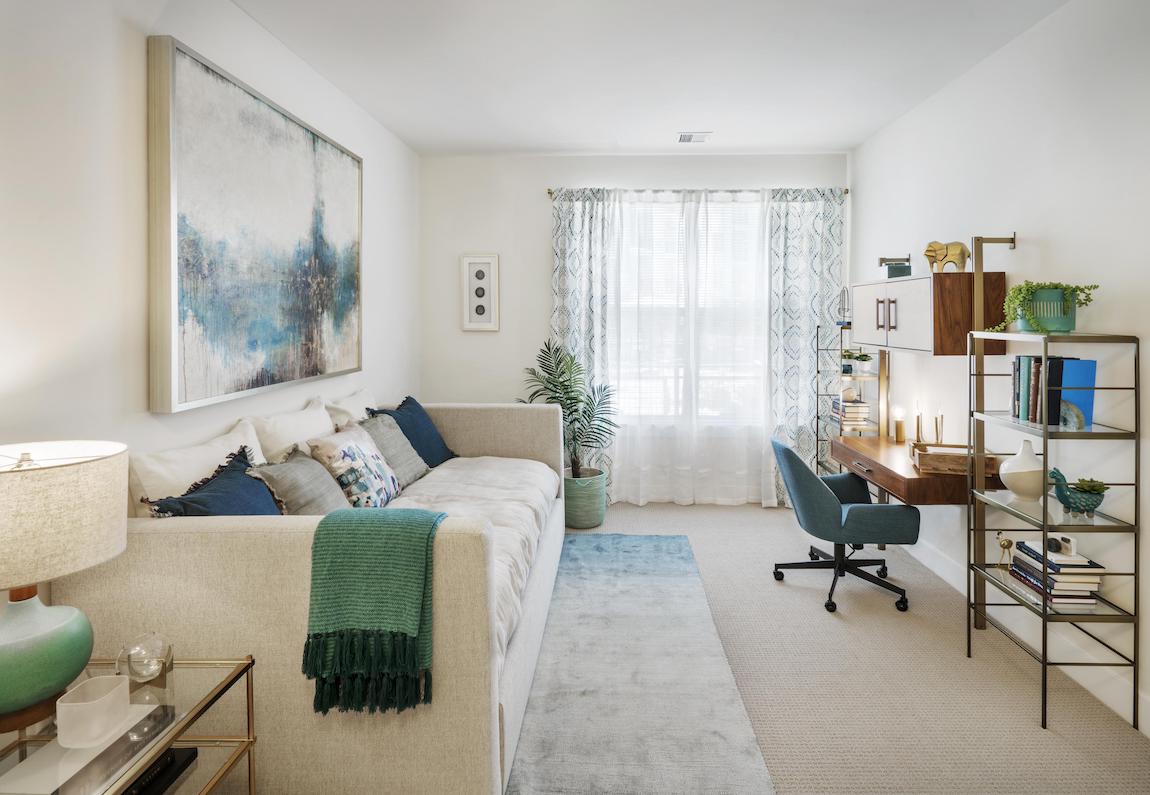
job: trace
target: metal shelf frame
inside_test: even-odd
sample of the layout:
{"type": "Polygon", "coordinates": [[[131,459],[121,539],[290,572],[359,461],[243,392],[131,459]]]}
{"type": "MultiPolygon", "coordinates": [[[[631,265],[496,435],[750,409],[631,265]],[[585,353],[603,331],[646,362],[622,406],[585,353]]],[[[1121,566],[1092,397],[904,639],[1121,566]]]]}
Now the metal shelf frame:
{"type": "Polygon", "coordinates": [[[878,373],[841,373],[842,353],[848,346],[846,336],[851,330],[851,324],[836,326],[838,334],[838,347],[823,347],[824,333],[830,329],[821,325],[816,327],[816,357],[815,388],[817,405],[813,428],[816,442],[816,468],[828,474],[837,474],[843,471],[841,466],[830,459],[829,452],[831,434],[827,432],[827,426],[837,426],[839,435],[869,435],[881,433],[886,424],[886,409],[885,402],[889,381],[889,356],[885,349],[877,350],[878,373]],[[839,393],[822,392],[823,379],[832,375],[841,382],[853,382],[862,393],[868,383],[875,382],[878,388],[875,400],[877,417],[859,421],[843,421],[832,413],[822,411],[823,400],[838,397],[839,393]],[[821,368],[823,354],[834,354],[836,358],[836,370],[830,370],[821,368]]]}
{"type": "MultiPolygon", "coordinates": [[[[1141,437],[1140,416],[1139,338],[1131,335],[1072,333],[1047,334],[973,331],[968,334],[969,417],[968,452],[972,464],[968,472],[968,497],[967,656],[972,656],[973,630],[993,626],[1036,660],[1041,665],[1041,726],[1047,729],[1048,707],[1048,673],[1050,666],[1077,666],[1122,667],[1131,669],[1131,726],[1139,728],[1139,639],[1140,463],[1138,452],[1141,437]],[[986,339],[1040,345],[1042,367],[1039,388],[1041,396],[1056,388],[1047,384],[1049,348],[1062,344],[1104,344],[1129,346],[1132,354],[1133,386],[1094,386],[1095,391],[1133,391],[1135,410],[1132,430],[1097,424],[1074,432],[1046,424],[1047,399],[1039,399],[1040,422],[1032,423],[1013,417],[1009,411],[990,411],[985,404],[985,377],[1003,377],[1004,373],[984,373],[983,344],[986,339]],[[1059,506],[1050,488],[1044,493],[1038,508],[1010,503],[1004,493],[987,489],[985,428],[989,423],[1043,440],[1040,455],[1045,473],[1051,471],[1050,441],[1063,439],[1085,441],[1097,440],[1133,442],[1133,481],[1109,484],[1134,489],[1134,515],[1132,523],[1097,511],[1092,519],[1052,518],[1050,505],[1059,506]],[[1133,548],[1131,571],[1107,571],[1103,577],[1133,578],[1133,606],[1129,610],[1098,594],[1095,607],[1070,607],[1054,604],[1011,578],[1008,565],[990,564],[986,559],[986,532],[997,531],[1041,533],[1043,550],[1052,533],[1102,533],[1130,535],[1133,548]],[[1049,627],[1052,623],[1072,626],[1117,657],[1118,661],[1060,661],[1049,658],[1049,627]],[[989,607],[1021,606],[1041,620],[1041,647],[1031,646],[989,613],[989,607]],[[1081,625],[1098,623],[1129,624],[1132,635],[1132,653],[1125,654],[1081,625]],[[1024,528],[994,528],[987,523],[987,507],[1005,513],[1029,526],[1024,528]],[[1005,604],[986,602],[986,583],[1014,601],[1005,604]]],[[[1045,557],[1042,566],[1044,583],[1050,574],[1045,557]]]]}

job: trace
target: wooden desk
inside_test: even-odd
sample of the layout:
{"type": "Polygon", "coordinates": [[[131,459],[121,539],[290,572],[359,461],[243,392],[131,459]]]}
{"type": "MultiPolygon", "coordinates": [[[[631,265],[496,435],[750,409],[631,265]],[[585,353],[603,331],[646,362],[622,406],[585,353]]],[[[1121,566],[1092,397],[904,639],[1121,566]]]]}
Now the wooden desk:
{"type": "Polygon", "coordinates": [[[853,472],[905,504],[914,505],[964,505],[968,504],[967,479],[965,475],[947,475],[918,472],[910,460],[905,445],[897,443],[888,437],[864,436],[834,437],[831,441],[831,458],[848,470],[853,472]]]}

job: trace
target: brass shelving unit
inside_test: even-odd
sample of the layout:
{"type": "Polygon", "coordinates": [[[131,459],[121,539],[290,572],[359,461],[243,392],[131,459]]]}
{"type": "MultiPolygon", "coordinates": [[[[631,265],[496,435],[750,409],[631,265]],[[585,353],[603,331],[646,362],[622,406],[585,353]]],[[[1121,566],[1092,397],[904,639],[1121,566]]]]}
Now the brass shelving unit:
{"type": "MultiPolygon", "coordinates": [[[[1048,674],[1050,666],[1130,667],[1132,683],[1132,726],[1138,727],[1139,636],[1138,632],[1139,486],[1140,394],[1138,337],[1127,335],[1074,333],[1053,334],[973,332],[968,335],[969,415],[968,451],[972,465],[969,471],[967,613],[967,657],[972,655],[972,630],[994,626],[1041,664],[1041,726],[1047,728],[1048,674]],[[1032,423],[1011,416],[1009,411],[990,411],[985,404],[985,378],[1011,375],[984,372],[980,340],[1000,340],[1041,346],[1040,395],[1047,395],[1052,388],[1046,382],[1047,362],[1051,346],[1066,344],[1127,345],[1133,353],[1133,385],[1089,387],[1096,392],[1117,391],[1133,393],[1134,403],[1132,430],[1097,423],[1080,430],[1068,430],[1046,424],[1047,399],[1039,399],[1040,421],[1032,423]],[[1133,521],[1127,521],[1099,511],[1091,518],[1066,516],[1048,486],[1039,507],[1011,503],[1009,492],[987,489],[985,433],[986,425],[997,425],[1042,440],[1041,456],[1045,473],[1051,471],[1051,440],[1102,441],[1131,441],[1134,481],[1108,484],[1134,489],[1133,521]],[[1128,535],[1133,549],[1130,570],[1104,572],[1104,582],[1125,578],[1133,580],[1133,605],[1123,606],[1099,594],[1096,606],[1055,606],[1010,576],[1009,565],[990,564],[986,559],[986,534],[1000,530],[1041,532],[1044,550],[1051,533],[1128,535]],[[1049,630],[1052,623],[1070,625],[1094,641],[1103,659],[1079,660],[1052,660],[1049,651],[1049,630]],[[992,607],[1022,607],[1041,620],[1041,644],[1036,648],[1006,627],[988,611],[992,607]],[[1129,624],[1133,636],[1128,654],[1086,627],[1102,623],[1129,624]],[[1023,529],[988,525],[987,508],[1002,512],[1027,526],[1023,529]],[[1011,601],[987,602],[987,584],[1011,601]]],[[[1049,571],[1043,559],[1043,579],[1046,583],[1049,571]]]]}
{"type": "MultiPolygon", "coordinates": [[[[824,334],[835,330],[822,326],[816,327],[817,352],[817,364],[815,378],[817,409],[814,421],[814,430],[816,442],[816,465],[819,472],[834,474],[841,472],[841,467],[830,459],[830,436],[859,435],[877,435],[880,427],[880,418],[869,418],[862,422],[843,423],[831,411],[831,401],[840,395],[839,391],[827,391],[827,384],[833,379],[836,384],[854,383],[863,394],[867,383],[878,383],[881,392],[886,363],[886,352],[881,350],[876,358],[879,362],[879,373],[841,373],[842,353],[847,348],[846,335],[851,329],[851,324],[837,325],[837,346],[824,344],[824,334]],[[824,359],[833,354],[834,368],[824,365],[824,359]]],[[[881,394],[875,397],[874,408],[879,409],[881,394]]]]}

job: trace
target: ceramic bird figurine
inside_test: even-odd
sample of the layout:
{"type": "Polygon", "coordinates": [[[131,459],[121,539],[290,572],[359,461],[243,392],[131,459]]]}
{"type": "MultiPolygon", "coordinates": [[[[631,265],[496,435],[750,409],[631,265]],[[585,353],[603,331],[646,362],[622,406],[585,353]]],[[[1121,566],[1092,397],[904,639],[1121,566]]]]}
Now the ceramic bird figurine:
{"type": "Polygon", "coordinates": [[[967,258],[970,256],[970,251],[964,243],[956,241],[944,244],[933,240],[925,249],[924,253],[933,272],[943,272],[947,263],[951,263],[955,265],[957,272],[965,272],[967,258]]]}

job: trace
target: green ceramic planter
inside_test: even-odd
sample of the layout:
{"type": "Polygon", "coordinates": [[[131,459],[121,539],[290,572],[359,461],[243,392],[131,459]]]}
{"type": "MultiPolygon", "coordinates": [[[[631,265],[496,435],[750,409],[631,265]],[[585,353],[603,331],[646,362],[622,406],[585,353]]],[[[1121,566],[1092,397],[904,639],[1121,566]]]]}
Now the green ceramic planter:
{"type": "Polygon", "coordinates": [[[568,469],[564,481],[565,517],[567,527],[575,529],[587,529],[599,526],[604,522],[607,503],[607,474],[597,469],[583,468],[584,477],[572,478],[568,469]]]}
{"type": "MultiPolygon", "coordinates": [[[[1076,302],[1075,297],[1071,296],[1069,311],[1065,308],[1064,299],[1064,291],[1059,289],[1044,289],[1035,291],[1031,304],[1032,311],[1040,323],[1050,332],[1065,332],[1074,331],[1076,324],[1076,302]]],[[[1020,311],[1017,318],[1020,331],[1034,332],[1038,330],[1030,323],[1026,319],[1020,311]]]]}

